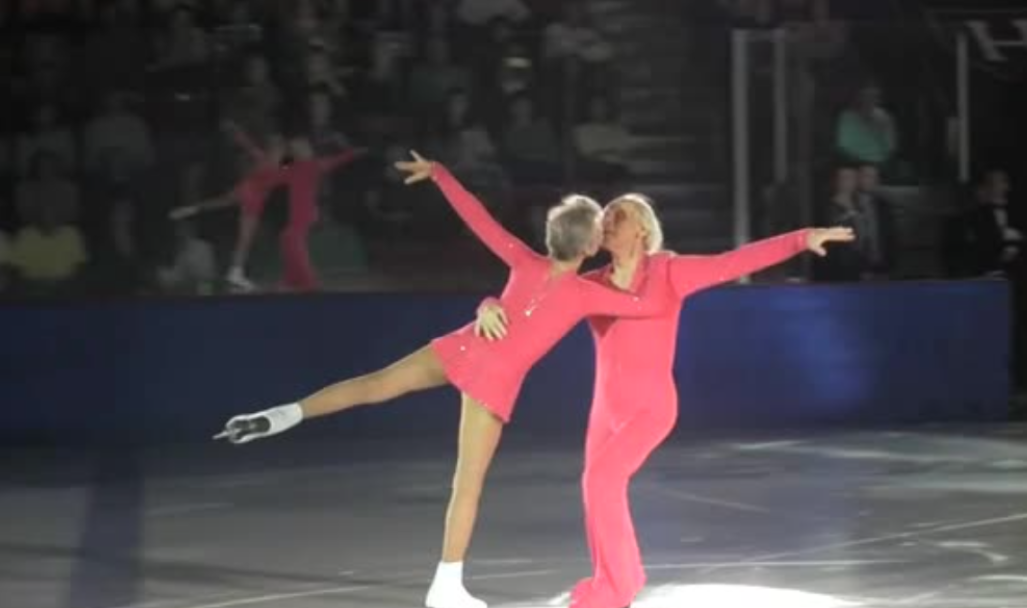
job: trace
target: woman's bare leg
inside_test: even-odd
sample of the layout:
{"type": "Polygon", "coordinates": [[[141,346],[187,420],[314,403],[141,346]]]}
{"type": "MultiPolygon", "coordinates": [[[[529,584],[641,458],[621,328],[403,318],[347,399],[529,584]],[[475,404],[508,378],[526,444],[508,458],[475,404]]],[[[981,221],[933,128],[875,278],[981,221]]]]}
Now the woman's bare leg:
{"type": "Polygon", "coordinates": [[[304,420],[349,409],[356,406],[379,403],[397,398],[408,393],[446,385],[448,381],[440,361],[430,346],[424,346],[413,353],[380,370],[331,385],[301,400],[299,404],[303,411],[304,420]]]}
{"type": "Polygon", "coordinates": [[[231,267],[242,271],[245,269],[259,223],[259,217],[253,214],[241,212],[239,218],[238,234],[231,261],[231,267]]]}
{"type": "Polygon", "coordinates": [[[430,608],[485,608],[485,603],[470,595],[463,586],[463,564],[473,533],[483,486],[494,455],[502,435],[503,425],[501,420],[467,395],[463,395],[459,439],[458,456],[446,518],[441,562],[438,566],[435,577],[427,596],[426,605],[430,608]]]}
{"type": "Polygon", "coordinates": [[[413,392],[443,385],[448,382],[440,361],[430,347],[426,346],[381,370],[331,385],[298,402],[279,406],[259,412],[232,417],[226,424],[224,430],[214,438],[224,438],[234,443],[240,444],[283,432],[307,419],[325,415],[363,405],[383,402],[413,392]]]}
{"type": "Polygon", "coordinates": [[[446,519],[442,556],[444,562],[462,561],[467,553],[477,516],[478,507],[485,480],[503,431],[503,422],[491,412],[468,396],[463,394],[457,461],[446,519]]]}

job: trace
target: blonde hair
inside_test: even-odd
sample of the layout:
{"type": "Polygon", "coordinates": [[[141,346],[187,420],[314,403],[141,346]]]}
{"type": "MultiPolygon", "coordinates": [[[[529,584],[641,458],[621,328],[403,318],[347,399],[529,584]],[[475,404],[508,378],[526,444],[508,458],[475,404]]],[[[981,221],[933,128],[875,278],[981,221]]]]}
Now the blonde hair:
{"type": "Polygon", "coordinates": [[[550,255],[561,261],[569,261],[582,254],[595,237],[596,225],[602,213],[602,207],[592,198],[578,194],[572,194],[563,198],[560,203],[548,209],[546,225],[546,246],[550,255]]]}
{"type": "Polygon", "coordinates": [[[610,205],[622,202],[630,203],[637,210],[639,220],[647,233],[645,247],[648,254],[657,253],[663,249],[664,239],[662,225],[655,212],[652,199],[642,193],[626,193],[615,198],[610,205]]]}

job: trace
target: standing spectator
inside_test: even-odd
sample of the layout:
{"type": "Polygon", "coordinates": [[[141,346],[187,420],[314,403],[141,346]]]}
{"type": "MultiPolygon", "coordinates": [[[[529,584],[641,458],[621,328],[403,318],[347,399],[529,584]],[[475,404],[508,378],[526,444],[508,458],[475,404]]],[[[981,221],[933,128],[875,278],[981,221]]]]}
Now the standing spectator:
{"type": "Polygon", "coordinates": [[[103,102],[102,110],[87,123],[83,134],[85,171],[93,178],[111,179],[116,172],[127,172],[130,180],[152,165],[156,157],[149,127],[142,117],[130,110],[126,94],[118,91],[112,91],[107,94],[103,102]]]}
{"type": "Polygon", "coordinates": [[[42,215],[41,209],[46,207],[48,220],[52,214],[54,220],[60,224],[70,223],[77,220],[79,212],[79,192],[77,184],[66,177],[56,156],[48,151],[39,151],[32,160],[29,175],[17,185],[15,197],[18,214],[24,218],[38,218],[42,215]]]}

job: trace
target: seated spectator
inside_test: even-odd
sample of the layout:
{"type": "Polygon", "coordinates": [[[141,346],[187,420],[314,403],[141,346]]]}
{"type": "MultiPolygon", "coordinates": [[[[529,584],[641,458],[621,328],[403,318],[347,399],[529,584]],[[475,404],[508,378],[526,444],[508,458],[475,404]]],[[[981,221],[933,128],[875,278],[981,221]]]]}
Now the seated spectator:
{"type": "Polygon", "coordinates": [[[76,280],[81,278],[81,274],[89,258],[80,232],[77,227],[60,221],[57,205],[42,204],[28,209],[28,214],[22,217],[30,222],[16,233],[11,248],[10,263],[18,279],[30,293],[39,294],[61,293],[73,288],[76,280]]]}
{"type": "Polygon", "coordinates": [[[188,221],[179,221],[175,225],[176,241],[174,260],[171,266],[159,269],[157,275],[161,287],[167,292],[195,295],[207,295],[211,293],[218,274],[215,256],[212,245],[199,237],[192,223],[188,221]]]}
{"type": "Polygon", "coordinates": [[[422,61],[415,64],[410,74],[408,86],[411,100],[414,104],[415,110],[423,112],[443,106],[449,91],[457,88],[466,89],[470,86],[470,80],[466,69],[452,63],[448,42],[445,38],[433,37],[426,44],[427,61],[422,61]]]}
{"type": "MultiPolygon", "coordinates": [[[[315,155],[320,157],[333,155],[352,148],[353,144],[341,128],[340,121],[336,120],[336,107],[329,91],[320,87],[312,91],[308,97],[308,114],[310,123],[309,136],[315,155]]],[[[318,199],[323,207],[331,207],[338,198],[348,196],[347,187],[355,180],[348,170],[324,175],[320,185],[318,199]]]]}
{"type": "Polygon", "coordinates": [[[168,16],[167,31],[157,39],[157,68],[174,68],[201,64],[207,60],[210,52],[207,34],[197,23],[193,8],[185,5],[179,5],[168,16]]]}
{"type": "Polygon", "coordinates": [[[475,96],[489,106],[502,107],[505,99],[511,96],[524,93],[533,88],[536,77],[533,55],[528,46],[519,39],[512,23],[505,18],[498,18],[489,23],[488,39],[475,49],[474,59],[476,87],[478,92],[475,96]]]}
{"type": "Polygon", "coordinates": [[[18,213],[23,218],[38,217],[41,208],[45,207],[53,213],[58,224],[72,223],[76,221],[79,213],[80,197],[78,185],[63,174],[57,156],[47,151],[42,151],[37,153],[32,161],[29,175],[15,187],[15,202],[18,213]]]}
{"type": "Polygon", "coordinates": [[[502,145],[505,163],[516,181],[529,183],[534,182],[551,183],[562,179],[561,152],[560,142],[552,127],[546,119],[536,114],[534,101],[526,93],[513,97],[510,104],[510,123],[503,136],[502,145]]]}
{"type": "Polygon", "coordinates": [[[96,99],[105,91],[115,88],[133,88],[140,86],[147,59],[147,40],[145,30],[141,27],[138,3],[134,0],[109,0],[98,5],[98,26],[87,35],[81,52],[82,72],[80,82],[89,92],[90,98],[96,99]]]}
{"type": "Polygon", "coordinates": [[[394,163],[409,158],[410,145],[388,142],[385,146],[379,162],[365,163],[362,168],[366,170],[363,203],[360,209],[351,209],[350,216],[360,218],[360,233],[372,239],[384,239],[409,238],[424,241],[440,242],[460,232],[463,228],[462,222],[454,221],[454,216],[437,190],[412,189],[404,184],[404,175],[394,168],[394,163]]]}
{"type": "Polygon", "coordinates": [[[259,140],[263,140],[275,129],[277,114],[282,102],[282,94],[271,79],[267,60],[260,53],[252,53],[247,56],[244,68],[244,78],[242,86],[230,93],[226,101],[223,115],[239,125],[243,130],[259,140]]]}
{"type": "MultiPolygon", "coordinates": [[[[859,223],[860,214],[858,206],[858,172],[855,167],[846,166],[836,169],[834,178],[832,196],[823,212],[824,225],[845,226],[856,230],[859,223]]],[[[816,260],[816,274],[821,280],[851,282],[861,280],[867,269],[863,257],[853,243],[837,247],[828,257],[816,260]]],[[[858,240],[862,236],[857,230],[856,235],[858,240]]]]}
{"type": "Polygon", "coordinates": [[[107,94],[103,103],[102,111],[89,121],[85,127],[83,138],[85,171],[92,177],[109,178],[116,158],[126,165],[120,168],[127,171],[130,177],[139,174],[154,163],[155,153],[149,127],[143,118],[129,108],[126,94],[115,91],[107,94]]]}
{"type": "Polygon", "coordinates": [[[321,156],[334,154],[352,147],[352,143],[343,130],[341,121],[337,119],[337,107],[330,91],[324,88],[314,88],[308,96],[308,109],[311,127],[310,132],[311,139],[316,155],[321,156]]]}
{"type": "Polygon", "coordinates": [[[848,162],[864,164],[884,165],[892,159],[897,147],[897,131],[892,115],[880,105],[880,89],[873,85],[867,85],[860,90],[853,106],[843,111],[838,120],[836,132],[836,147],[848,162]]]}
{"type": "Polygon", "coordinates": [[[368,69],[355,77],[353,103],[362,132],[361,140],[371,143],[404,133],[409,127],[410,117],[407,111],[403,79],[398,65],[406,50],[401,36],[379,32],[375,37],[380,40],[372,48],[368,69]]]}
{"type": "Polygon", "coordinates": [[[897,252],[894,214],[891,203],[881,193],[879,169],[874,165],[865,164],[858,168],[857,185],[857,209],[859,213],[859,221],[855,226],[857,237],[856,245],[865,260],[869,278],[889,278],[894,270],[897,252]]]}
{"type": "Polygon", "coordinates": [[[1008,201],[1010,182],[1007,174],[1000,170],[991,170],[984,175],[974,191],[974,205],[967,211],[956,217],[952,223],[959,228],[958,242],[959,256],[964,275],[979,276],[989,274],[1015,276],[1024,266],[1024,226],[1017,225],[1017,218],[1008,201]]]}
{"type": "Polygon", "coordinates": [[[574,131],[574,138],[576,151],[583,161],[581,168],[583,174],[591,178],[603,180],[616,180],[624,177],[628,174],[627,155],[632,145],[632,137],[629,131],[614,119],[611,114],[609,101],[601,94],[590,99],[587,121],[577,126],[574,131]]]}
{"type": "Polygon", "coordinates": [[[97,200],[98,211],[102,213],[103,224],[97,227],[89,246],[96,271],[90,286],[106,293],[123,294],[134,294],[144,285],[143,259],[147,256],[141,254],[138,209],[140,201],[126,186],[114,186],[101,193],[102,198],[97,200]]]}
{"type": "Polygon", "coordinates": [[[329,92],[333,98],[333,103],[340,103],[346,99],[347,91],[338,72],[333,65],[327,52],[323,50],[314,50],[307,56],[306,86],[311,89],[320,88],[329,92]]]}
{"type": "Polygon", "coordinates": [[[498,18],[502,18],[514,22],[522,22],[530,18],[532,13],[522,0],[458,0],[456,10],[456,15],[461,22],[469,26],[483,26],[498,18]]]}
{"type": "Polygon", "coordinates": [[[32,130],[18,136],[17,147],[19,176],[24,176],[28,174],[34,159],[41,153],[47,153],[59,166],[57,170],[63,173],[71,173],[77,170],[77,151],[74,136],[71,129],[60,122],[56,105],[52,103],[42,103],[34,110],[32,130]]]}
{"type": "Polygon", "coordinates": [[[592,64],[603,64],[609,62],[613,55],[613,48],[610,42],[605,39],[600,32],[589,24],[587,11],[580,2],[572,1],[564,4],[564,15],[562,19],[554,22],[546,27],[543,54],[547,61],[562,61],[566,59],[573,59],[592,64]]]}
{"type": "Polygon", "coordinates": [[[11,254],[11,247],[10,240],[6,233],[0,230],[0,296],[10,291],[12,279],[11,254]]]}
{"type": "Polygon", "coordinates": [[[432,155],[448,167],[471,188],[481,192],[485,200],[498,203],[509,186],[505,173],[497,161],[497,150],[487,129],[472,108],[470,98],[464,89],[453,89],[448,94],[441,123],[436,126],[429,147],[432,155]]]}

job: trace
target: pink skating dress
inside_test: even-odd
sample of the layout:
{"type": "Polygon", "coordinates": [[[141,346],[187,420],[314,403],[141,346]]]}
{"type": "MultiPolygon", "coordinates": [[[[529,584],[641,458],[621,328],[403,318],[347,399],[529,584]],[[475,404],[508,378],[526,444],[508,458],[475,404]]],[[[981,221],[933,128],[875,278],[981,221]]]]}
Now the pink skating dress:
{"type": "Polygon", "coordinates": [[[509,421],[525,376],[534,364],[580,321],[592,315],[644,317],[662,313],[667,309],[669,282],[666,277],[653,276],[633,294],[608,288],[569,272],[555,276],[551,275],[551,259],[537,253],[502,227],[475,197],[461,186],[448,170],[436,163],[432,170],[432,178],[457,213],[484,244],[510,268],[510,274],[499,301],[507,313],[509,333],[504,340],[490,341],[474,336],[474,322],[431,342],[431,347],[441,361],[447,377],[452,384],[488,409],[505,423],[509,421]]]}

